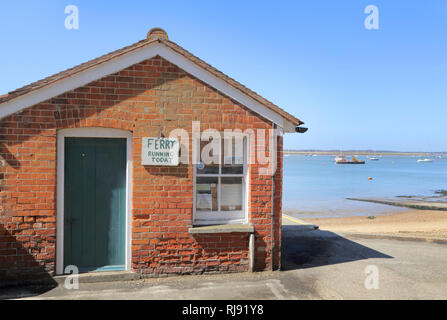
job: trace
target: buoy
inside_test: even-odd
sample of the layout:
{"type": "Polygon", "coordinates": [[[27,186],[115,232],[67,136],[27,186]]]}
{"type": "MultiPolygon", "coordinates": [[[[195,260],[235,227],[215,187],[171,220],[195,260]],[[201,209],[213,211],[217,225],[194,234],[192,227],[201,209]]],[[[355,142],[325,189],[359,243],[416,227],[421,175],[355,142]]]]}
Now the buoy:
{"type": "Polygon", "coordinates": [[[373,180],[372,177],[368,177],[369,182],[370,181],[373,180]]]}

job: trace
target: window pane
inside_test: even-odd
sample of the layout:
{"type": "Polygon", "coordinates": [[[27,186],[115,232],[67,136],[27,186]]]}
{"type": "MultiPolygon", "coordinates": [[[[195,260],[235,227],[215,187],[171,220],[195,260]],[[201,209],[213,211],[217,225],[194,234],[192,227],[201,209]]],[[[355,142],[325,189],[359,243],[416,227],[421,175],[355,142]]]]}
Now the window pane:
{"type": "Polygon", "coordinates": [[[242,210],[243,188],[242,177],[221,177],[221,211],[237,211],[242,210]]]}
{"type": "MultiPolygon", "coordinates": [[[[200,174],[218,174],[219,172],[219,164],[217,163],[212,163],[208,164],[205,164],[203,168],[200,168],[200,166],[197,167],[197,173],[200,174]]],[[[209,141],[200,141],[200,153],[199,155],[202,163],[205,163],[204,159],[201,158],[203,148],[211,142],[209,141]]],[[[210,152],[209,156],[211,157],[215,156],[213,151],[215,150],[213,148],[210,152]]]]}
{"type": "Polygon", "coordinates": [[[222,170],[222,174],[243,174],[244,157],[245,139],[241,136],[235,136],[237,137],[232,137],[224,139],[223,140],[222,170]]]}
{"type": "Polygon", "coordinates": [[[197,211],[218,211],[218,204],[217,200],[218,198],[217,194],[218,186],[218,177],[197,177],[196,190],[196,207],[197,211]]]}

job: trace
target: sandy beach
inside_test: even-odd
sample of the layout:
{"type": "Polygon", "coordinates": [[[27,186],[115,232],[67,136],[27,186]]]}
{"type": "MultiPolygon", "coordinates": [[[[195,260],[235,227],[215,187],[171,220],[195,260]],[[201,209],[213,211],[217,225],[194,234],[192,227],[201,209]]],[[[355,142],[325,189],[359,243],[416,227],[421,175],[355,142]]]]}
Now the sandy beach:
{"type": "Polygon", "coordinates": [[[377,216],[373,219],[364,216],[360,217],[326,218],[314,218],[304,219],[306,222],[317,225],[322,230],[326,230],[338,232],[363,233],[370,234],[385,234],[401,236],[407,236],[440,239],[447,239],[447,211],[440,211],[418,210],[409,209],[408,211],[387,214],[377,216]]]}

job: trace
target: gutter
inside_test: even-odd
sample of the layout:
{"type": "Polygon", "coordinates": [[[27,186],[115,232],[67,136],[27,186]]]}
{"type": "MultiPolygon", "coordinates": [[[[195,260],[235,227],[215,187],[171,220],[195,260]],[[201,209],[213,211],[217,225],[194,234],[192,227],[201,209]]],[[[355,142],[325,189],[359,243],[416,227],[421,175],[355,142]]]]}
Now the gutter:
{"type": "Polygon", "coordinates": [[[271,251],[271,269],[273,272],[274,268],[274,248],[275,250],[274,241],[274,191],[275,193],[274,184],[274,177],[277,167],[276,169],[277,153],[277,136],[275,131],[276,127],[276,126],[272,121],[272,128],[274,136],[272,149],[274,157],[275,167],[275,172],[272,172],[271,179],[272,183],[271,194],[271,241],[270,245],[271,251]]]}

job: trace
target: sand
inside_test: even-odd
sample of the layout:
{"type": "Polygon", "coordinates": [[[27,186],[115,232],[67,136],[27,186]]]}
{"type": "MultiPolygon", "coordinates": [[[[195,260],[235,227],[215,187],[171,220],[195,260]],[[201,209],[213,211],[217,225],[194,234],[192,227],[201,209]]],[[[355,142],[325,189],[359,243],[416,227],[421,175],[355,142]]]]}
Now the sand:
{"type": "Polygon", "coordinates": [[[308,222],[317,225],[322,230],[327,230],[337,232],[376,234],[387,234],[391,235],[432,238],[441,239],[447,239],[447,211],[411,210],[406,211],[376,216],[373,220],[366,217],[321,218],[314,218],[302,219],[308,222]]]}

